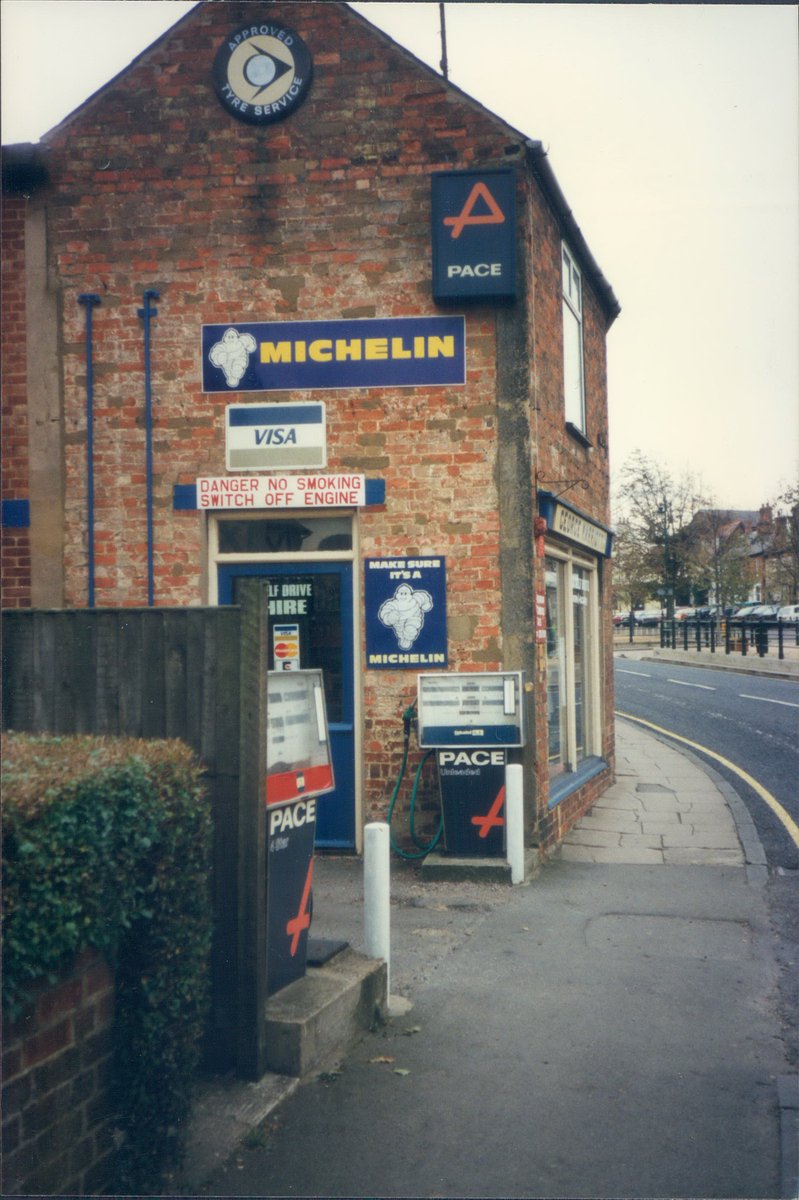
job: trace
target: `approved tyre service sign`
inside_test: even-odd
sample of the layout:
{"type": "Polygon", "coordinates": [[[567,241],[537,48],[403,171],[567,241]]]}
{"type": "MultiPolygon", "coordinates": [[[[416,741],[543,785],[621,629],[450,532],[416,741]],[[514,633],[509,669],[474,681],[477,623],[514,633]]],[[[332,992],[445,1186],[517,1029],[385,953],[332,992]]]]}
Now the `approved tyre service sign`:
{"type": "Polygon", "coordinates": [[[302,103],[310,86],[312,75],[312,62],[309,50],[297,33],[286,26],[264,22],[251,24],[233,31],[219,49],[213,67],[214,86],[221,103],[235,119],[255,124],[268,124],[284,119],[302,103]]]}

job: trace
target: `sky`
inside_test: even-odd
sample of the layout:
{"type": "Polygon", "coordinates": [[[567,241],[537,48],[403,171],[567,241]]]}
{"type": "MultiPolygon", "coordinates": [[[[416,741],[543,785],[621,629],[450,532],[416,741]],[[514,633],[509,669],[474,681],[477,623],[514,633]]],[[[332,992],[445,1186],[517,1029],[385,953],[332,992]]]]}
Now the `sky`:
{"type": "MultiPolygon", "coordinates": [[[[616,480],[632,452],[639,450],[680,477],[690,471],[719,508],[756,509],[799,481],[799,5],[479,3],[445,4],[449,80],[529,137],[545,143],[553,169],[587,242],[623,308],[608,337],[611,469],[616,480]]],[[[2,144],[37,140],[194,6],[181,0],[2,0],[2,144]]],[[[441,49],[438,2],[354,3],[353,7],[438,71],[441,49]]]]}

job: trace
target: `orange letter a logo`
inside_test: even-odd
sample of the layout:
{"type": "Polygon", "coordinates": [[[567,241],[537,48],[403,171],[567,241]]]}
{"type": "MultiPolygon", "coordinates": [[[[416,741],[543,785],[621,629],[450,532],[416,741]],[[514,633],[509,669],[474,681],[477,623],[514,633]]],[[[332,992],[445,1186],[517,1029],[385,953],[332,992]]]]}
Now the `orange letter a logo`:
{"type": "Polygon", "coordinates": [[[291,937],[290,954],[293,958],[297,953],[302,932],[309,929],[311,922],[311,914],[309,906],[311,891],[314,861],[312,856],[308,869],[297,916],[289,920],[286,926],[286,935],[291,937]]]}
{"type": "Polygon", "coordinates": [[[477,182],[473,187],[460,214],[454,217],[444,217],[444,225],[452,227],[452,240],[459,238],[465,226],[470,225],[500,224],[505,222],[505,216],[485,183],[477,182]],[[473,216],[473,211],[479,199],[483,200],[488,207],[488,212],[473,216]]]}

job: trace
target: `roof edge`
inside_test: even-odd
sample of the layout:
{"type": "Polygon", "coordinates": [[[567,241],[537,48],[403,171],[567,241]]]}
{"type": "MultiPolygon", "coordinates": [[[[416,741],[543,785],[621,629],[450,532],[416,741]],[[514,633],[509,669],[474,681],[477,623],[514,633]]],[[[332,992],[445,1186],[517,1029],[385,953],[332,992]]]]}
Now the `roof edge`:
{"type": "Polygon", "coordinates": [[[525,145],[532,172],[541,184],[561,222],[571,247],[581,260],[595,287],[601,303],[613,323],[621,311],[621,306],[612,288],[593,255],[559,184],[552,168],[547,151],[542,142],[526,138],[525,145]]]}

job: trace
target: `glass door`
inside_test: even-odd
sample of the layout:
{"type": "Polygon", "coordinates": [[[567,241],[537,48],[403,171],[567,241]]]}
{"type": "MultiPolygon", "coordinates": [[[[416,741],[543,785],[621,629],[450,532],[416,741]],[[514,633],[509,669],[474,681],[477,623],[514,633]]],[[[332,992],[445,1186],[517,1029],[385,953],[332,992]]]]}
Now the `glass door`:
{"type": "Polygon", "coordinates": [[[355,759],[353,617],[353,590],[352,563],[346,562],[300,562],[284,563],[240,563],[218,566],[219,604],[237,604],[241,579],[258,577],[269,578],[269,670],[320,668],[323,674],[335,780],[335,792],[320,797],[317,808],[316,846],[329,849],[353,849],[355,845],[355,759]]]}

